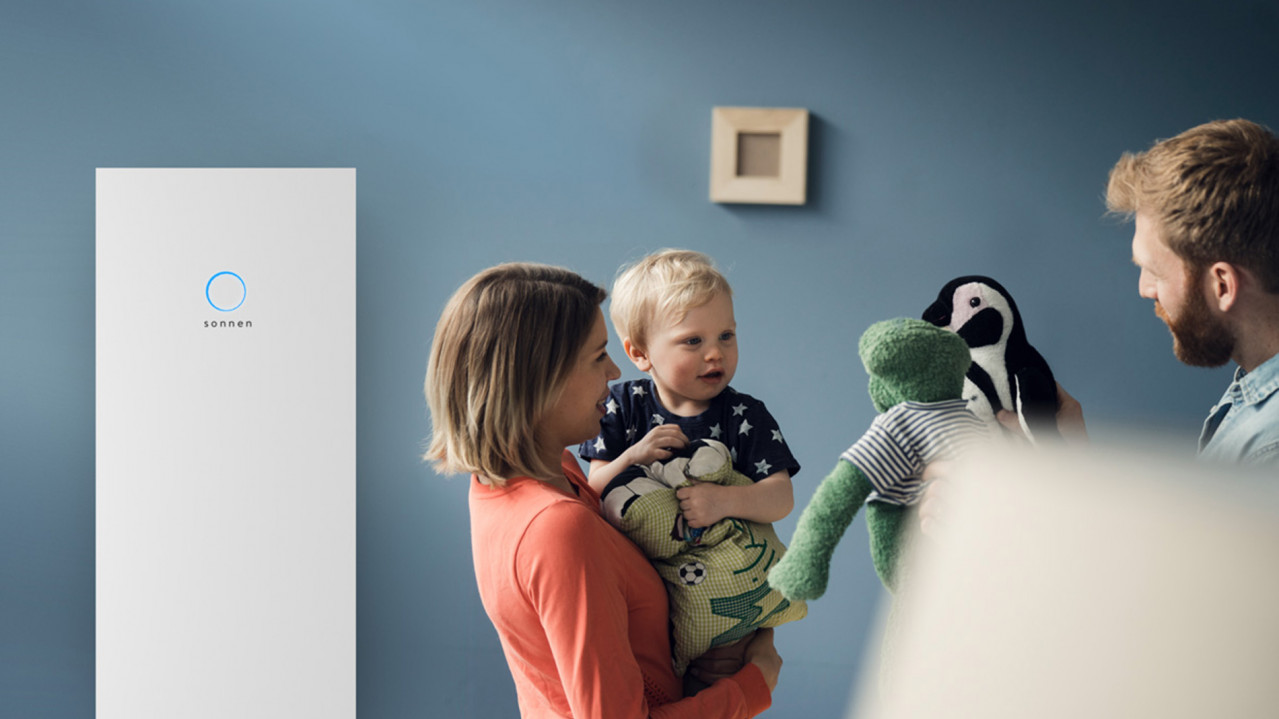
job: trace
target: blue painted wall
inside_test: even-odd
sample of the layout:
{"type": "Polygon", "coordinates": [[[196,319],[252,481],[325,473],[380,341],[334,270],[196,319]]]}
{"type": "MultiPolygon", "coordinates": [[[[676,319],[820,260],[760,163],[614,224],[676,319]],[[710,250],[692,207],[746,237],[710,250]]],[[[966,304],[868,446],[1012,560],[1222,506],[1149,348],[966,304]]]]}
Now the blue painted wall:
{"type": "MultiPolygon", "coordinates": [[[[1190,452],[1202,412],[1219,396],[1227,371],[1191,370],[1173,361],[1166,332],[1136,292],[1126,225],[1102,218],[1105,175],[1118,155],[1212,118],[1244,116],[1279,128],[1279,13],[1270,0],[1056,3],[988,0],[959,4],[908,2],[517,2],[432,3],[386,0],[173,2],[6,0],[0,17],[0,716],[89,717],[93,712],[94,168],[98,166],[353,166],[359,169],[359,704],[361,717],[513,715],[514,693],[493,631],[479,606],[471,572],[463,479],[436,477],[416,458],[428,426],[420,388],[431,332],[447,295],[470,274],[497,261],[523,259],[565,264],[604,284],[622,262],[664,245],[696,248],[717,257],[735,286],[743,356],[735,385],[768,400],[805,468],[795,481],[799,505],[872,415],[854,345],[862,329],[879,318],[918,314],[947,279],[968,272],[994,275],[1017,295],[1034,342],[1084,404],[1095,433],[1126,426],[1171,438],[1190,452]],[[810,203],[798,208],[717,206],[707,201],[710,110],[713,105],[803,106],[812,110],[810,203]]],[[[777,634],[786,665],[772,717],[837,716],[861,659],[879,592],[857,523],[837,558],[832,588],[807,619],[777,634]]],[[[798,511],[778,527],[789,538],[798,511]]]]}

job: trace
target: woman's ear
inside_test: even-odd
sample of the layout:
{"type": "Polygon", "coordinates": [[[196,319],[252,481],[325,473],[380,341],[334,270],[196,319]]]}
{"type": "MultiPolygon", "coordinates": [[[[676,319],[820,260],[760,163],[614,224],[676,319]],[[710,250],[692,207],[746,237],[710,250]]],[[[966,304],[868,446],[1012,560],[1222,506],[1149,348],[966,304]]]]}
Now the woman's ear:
{"type": "Polygon", "coordinates": [[[633,343],[629,337],[622,340],[624,350],[627,356],[638,369],[642,372],[650,372],[652,365],[644,349],[633,343]]]}

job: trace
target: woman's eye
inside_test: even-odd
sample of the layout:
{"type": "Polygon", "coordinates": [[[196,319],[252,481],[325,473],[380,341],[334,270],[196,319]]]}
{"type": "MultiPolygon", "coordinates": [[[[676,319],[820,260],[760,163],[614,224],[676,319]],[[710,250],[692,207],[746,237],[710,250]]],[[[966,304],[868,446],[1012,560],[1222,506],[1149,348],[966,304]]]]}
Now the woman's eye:
{"type": "Polygon", "coordinates": [[[981,303],[980,298],[975,297],[970,299],[969,303],[971,307],[978,307],[981,303]]]}

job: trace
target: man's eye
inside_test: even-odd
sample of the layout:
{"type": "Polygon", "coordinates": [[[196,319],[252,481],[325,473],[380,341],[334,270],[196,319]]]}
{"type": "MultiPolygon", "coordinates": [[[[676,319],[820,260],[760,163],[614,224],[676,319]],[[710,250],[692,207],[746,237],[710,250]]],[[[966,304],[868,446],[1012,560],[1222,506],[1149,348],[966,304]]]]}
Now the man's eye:
{"type": "Polygon", "coordinates": [[[981,303],[980,298],[975,297],[971,299],[969,303],[971,307],[978,307],[981,303]]]}

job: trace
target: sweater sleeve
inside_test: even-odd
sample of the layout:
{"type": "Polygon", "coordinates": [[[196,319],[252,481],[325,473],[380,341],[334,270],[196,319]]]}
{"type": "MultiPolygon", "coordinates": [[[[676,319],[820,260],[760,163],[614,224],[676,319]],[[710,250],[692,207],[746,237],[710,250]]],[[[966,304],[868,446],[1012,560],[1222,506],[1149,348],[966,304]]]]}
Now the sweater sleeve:
{"type": "MultiPolygon", "coordinates": [[[[649,704],[644,688],[659,686],[645,675],[630,644],[630,617],[620,559],[608,548],[617,546],[601,533],[615,531],[589,510],[573,503],[558,503],[544,510],[529,526],[516,553],[516,569],[520,583],[540,620],[555,666],[546,668],[548,681],[560,682],[574,718],[636,718],[652,716],[673,719],[700,717],[747,719],[766,709],[772,700],[759,668],[749,664],[732,677],[721,680],[694,697],[655,707],[649,704]]],[[[643,631],[667,633],[667,627],[651,627],[643,631]]]]}

